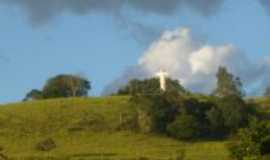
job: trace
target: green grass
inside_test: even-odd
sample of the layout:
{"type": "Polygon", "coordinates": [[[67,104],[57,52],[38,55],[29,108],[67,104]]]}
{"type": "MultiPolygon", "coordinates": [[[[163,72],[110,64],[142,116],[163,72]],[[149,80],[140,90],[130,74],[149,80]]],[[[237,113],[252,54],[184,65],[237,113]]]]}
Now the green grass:
{"type": "Polygon", "coordinates": [[[155,160],[158,159],[163,160],[174,159],[184,151],[186,154],[186,160],[229,160],[229,154],[226,148],[226,142],[218,141],[192,142],[194,143],[181,142],[164,136],[142,134],[135,131],[131,131],[132,127],[125,130],[122,124],[136,117],[135,107],[129,103],[129,97],[107,97],[105,98],[83,98],[61,99],[21,103],[5,105],[0,107],[0,146],[4,148],[3,153],[12,159],[16,160],[57,159],[62,160],[67,159],[78,160],[91,159],[126,160],[137,159],[144,157],[155,160]],[[36,151],[35,144],[47,138],[51,138],[55,140],[57,148],[49,152],[36,151]]]}

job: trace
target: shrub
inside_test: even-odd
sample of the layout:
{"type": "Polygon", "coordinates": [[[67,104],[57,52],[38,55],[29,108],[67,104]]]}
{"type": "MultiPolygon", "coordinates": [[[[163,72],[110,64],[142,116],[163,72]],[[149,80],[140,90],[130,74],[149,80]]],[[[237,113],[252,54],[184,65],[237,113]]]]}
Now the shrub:
{"type": "Polygon", "coordinates": [[[202,137],[207,138],[210,136],[209,132],[209,121],[207,117],[207,112],[216,105],[215,104],[208,100],[206,101],[201,100],[197,98],[193,98],[191,97],[183,100],[184,104],[179,108],[180,112],[179,110],[180,113],[186,112],[186,113],[195,117],[199,127],[199,131],[198,136],[202,137]]]}
{"type": "Polygon", "coordinates": [[[207,117],[209,121],[210,125],[209,128],[212,133],[215,133],[216,136],[223,136],[224,134],[224,119],[222,113],[222,111],[216,107],[213,107],[212,109],[207,112],[207,117]]]}
{"type": "Polygon", "coordinates": [[[40,151],[50,151],[56,148],[56,144],[53,139],[49,138],[40,142],[36,145],[36,149],[40,151]]]}
{"type": "Polygon", "coordinates": [[[179,139],[184,139],[184,140],[188,139],[192,139],[197,137],[199,132],[199,127],[196,118],[191,115],[189,115],[184,113],[178,116],[177,117],[175,121],[168,125],[167,130],[167,131],[171,136],[176,138],[179,139]]]}
{"type": "Polygon", "coordinates": [[[246,127],[248,124],[248,120],[252,114],[250,108],[241,97],[235,96],[228,96],[226,97],[217,99],[216,101],[216,105],[210,109],[207,113],[207,118],[210,124],[209,128],[213,135],[216,136],[223,137],[228,135],[234,133],[240,128],[246,127]]]}
{"type": "Polygon", "coordinates": [[[243,160],[246,158],[251,158],[249,157],[255,158],[259,158],[262,156],[270,153],[270,127],[269,122],[265,122],[265,121],[258,122],[257,120],[253,120],[250,125],[250,127],[245,129],[241,129],[238,133],[237,138],[238,140],[235,141],[230,144],[229,149],[231,153],[232,157],[233,157],[239,160],[243,160]]]}
{"type": "Polygon", "coordinates": [[[166,128],[168,124],[172,122],[177,114],[178,113],[177,108],[179,108],[179,102],[178,104],[179,98],[181,101],[181,98],[177,92],[166,92],[164,93],[155,95],[147,96],[144,95],[140,96],[133,96],[132,100],[134,104],[134,101],[137,107],[138,120],[138,124],[140,128],[147,132],[152,131],[158,133],[166,133],[166,128]]]}

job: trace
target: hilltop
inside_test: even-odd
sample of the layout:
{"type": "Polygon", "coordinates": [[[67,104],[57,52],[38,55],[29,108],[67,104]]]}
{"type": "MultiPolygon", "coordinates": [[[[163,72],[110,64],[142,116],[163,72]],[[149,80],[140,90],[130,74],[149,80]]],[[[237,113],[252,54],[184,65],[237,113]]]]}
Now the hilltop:
{"type": "Polygon", "coordinates": [[[143,134],[132,129],[132,124],[128,123],[136,116],[135,107],[129,100],[129,96],[115,97],[91,98],[79,98],[61,99],[43,100],[4,105],[0,109],[0,146],[3,150],[3,154],[13,159],[77,159],[135,159],[141,159],[145,158],[152,159],[166,159],[179,157],[185,153],[187,160],[198,160],[202,159],[213,160],[229,160],[229,154],[226,148],[226,142],[221,141],[185,142],[178,141],[164,136],[149,134],[143,134]],[[57,147],[50,151],[38,151],[35,146],[40,142],[48,138],[53,139],[57,147]]]}

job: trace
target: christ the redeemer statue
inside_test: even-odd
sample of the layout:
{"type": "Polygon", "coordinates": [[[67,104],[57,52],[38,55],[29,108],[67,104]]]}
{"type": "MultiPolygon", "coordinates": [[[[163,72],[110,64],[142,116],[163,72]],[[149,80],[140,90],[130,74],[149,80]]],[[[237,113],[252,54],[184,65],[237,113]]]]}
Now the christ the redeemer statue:
{"type": "Polygon", "coordinates": [[[159,77],[160,81],[160,88],[162,91],[166,91],[166,78],[168,75],[168,73],[162,70],[159,70],[161,71],[157,73],[156,76],[159,77]]]}

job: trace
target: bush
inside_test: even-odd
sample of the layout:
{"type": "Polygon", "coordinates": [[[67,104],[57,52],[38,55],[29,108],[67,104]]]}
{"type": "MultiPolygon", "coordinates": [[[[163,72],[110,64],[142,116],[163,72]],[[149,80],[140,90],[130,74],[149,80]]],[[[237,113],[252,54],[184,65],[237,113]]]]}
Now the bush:
{"type": "Polygon", "coordinates": [[[212,135],[209,134],[209,121],[207,117],[207,112],[216,105],[209,100],[205,101],[198,98],[193,98],[191,97],[189,98],[184,99],[184,103],[179,109],[181,114],[182,113],[186,113],[193,116],[196,120],[198,124],[199,128],[199,132],[197,136],[199,136],[203,138],[207,138],[212,135]]]}
{"type": "Polygon", "coordinates": [[[179,139],[202,138],[223,138],[228,136],[228,135],[236,133],[239,128],[247,127],[248,123],[248,119],[252,116],[255,118],[256,114],[253,106],[247,105],[241,97],[237,96],[229,96],[221,98],[215,97],[199,98],[194,95],[184,96],[174,91],[169,91],[154,95],[134,95],[131,102],[135,102],[138,111],[137,114],[137,123],[140,129],[145,133],[151,132],[167,134],[179,139]]]}
{"type": "Polygon", "coordinates": [[[167,125],[173,121],[178,113],[179,104],[177,101],[181,100],[181,98],[177,92],[171,93],[173,92],[166,92],[158,95],[144,96],[146,95],[138,96],[133,96],[132,101],[137,105],[138,123],[139,127],[145,132],[150,132],[148,131],[159,133],[166,133],[166,129],[167,125]]]}
{"type": "Polygon", "coordinates": [[[216,105],[210,109],[207,113],[207,118],[210,124],[209,128],[213,135],[223,137],[228,135],[234,133],[240,128],[246,127],[248,124],[248,120],[253,113],[250,112],[253,112],[250,108],[241,97],[235,96],[229,96],[216,100],[216,105]]]}
{"type": "Polygon", "coordinates": [[[212,109],[207,112],[207,117],[209,121],[210,125],[209,127],[211,132],[217,136],[224,136],[225,133],[224,128],[224,119],[222,113],[222,111],[216,107],[213,107],[212,109]]]}
{"type": "Polygon", "coordinates": [[[40,151],[50,151],[56,148],[56,144],[53,139],[49,138],[40,142],[36,145],[36,149],[40,151]]]}
{"type": "Polygon", "coordinates": [[[258,120],[253,120],[250,125],[250,127],[245,129],[241,129],[238,133],[237,138],[239,140],[236,140],[230,144],[229,149],[233,158],[235,158],[239,160],[243,160],[250,157],[259,159],[262,156],[270,153],[270,127],[269,122],[262,121],[260,122],[256,121],[258,120]]]}
{"type": "Polygon", "coordinates": [[[168,125],[167,130],[167,131],[171,136],[176,138],[179,139],[184,139],[184,140],[196,138],[197,137],[199,132],[199,127],[196,118],[191,115],[185,114],[185,113],[178,116],[175,121],[168,125]]]}

